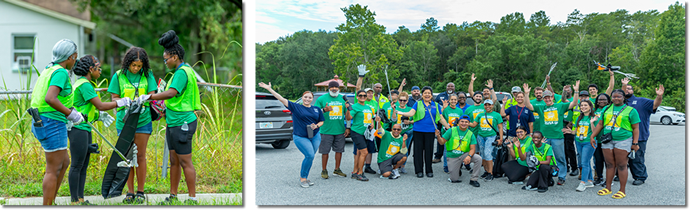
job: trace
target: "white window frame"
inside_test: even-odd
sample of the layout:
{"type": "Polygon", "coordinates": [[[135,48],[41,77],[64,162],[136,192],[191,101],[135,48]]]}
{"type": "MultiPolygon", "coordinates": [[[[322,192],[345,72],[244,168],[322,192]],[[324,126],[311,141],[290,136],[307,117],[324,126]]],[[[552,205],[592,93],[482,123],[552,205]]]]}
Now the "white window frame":
{"type": "MultiPolygon", "coordinates": [[[[21,73],[25,74],[30,71],[31,71],[31,67],[30,66],[28,70],[23,70],[17,69],[14,67],[16,62],[15,63],[14,58],[16,53],[35,53],[33,49],[15,49],[15,38],[18,37],[30,37],[34,38],[34,48],[35,50],[37,44],[36,42],[36,38],[37,34],[35,33],[13,33],[11,36],[11,47],[12,45],[11,51],[12,49],[11,55],[12,69],[12,73],[21,73]]],[[[32,59],[30,59],[30,65],[34,65],[35,61],[36,55],[34,54],[32,59]]]]}

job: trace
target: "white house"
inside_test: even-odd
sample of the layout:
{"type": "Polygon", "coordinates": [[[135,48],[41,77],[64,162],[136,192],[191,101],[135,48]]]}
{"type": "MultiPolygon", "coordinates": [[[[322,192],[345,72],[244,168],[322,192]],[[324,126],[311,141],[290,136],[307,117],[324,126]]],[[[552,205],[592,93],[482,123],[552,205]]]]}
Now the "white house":
{"type": "MultiPolygon", "coordinates": [[[[32,75],[28,74],[31,65],[35,66],[40,73],[48,65],[52,57],[52,49],[55,43],[62,39],[69,39],[77,43],[79,57],[94,51],[95,47],[95,37],[94,29],[96,24],[90,21],[90,12],[78,12],[75,6],[67,0],[0,0],[0,92],[22,90],[32,89],[37,77],[34,71],[32,75]],[[30,84],[26,84],[29,77],[31,78],[30,84]],[[34,54],[32,60],[32,50],[34,54]]],[[[0,95],[0,98],[6,98],[7,95],[0,95]]]]}

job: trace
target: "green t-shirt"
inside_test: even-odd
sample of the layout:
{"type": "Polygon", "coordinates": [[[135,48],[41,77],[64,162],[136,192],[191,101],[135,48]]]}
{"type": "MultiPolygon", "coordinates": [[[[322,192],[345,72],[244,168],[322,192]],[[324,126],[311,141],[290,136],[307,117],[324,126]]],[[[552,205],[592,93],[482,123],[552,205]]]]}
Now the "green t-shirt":
{"type": "MultiPolygon", "coordinates": [[[[68,72],[63,67],[54,71],[50,79],[49,86],[55,86],[61,88],[61,91],[57,94],[60,96],[67,96],[72,93],[72,87],[68,72]]],[[[45,117],[67,123],[67,117],[62,113],[58,111],[54,111],[50,112],[43,112],[39,114],[45,117]]],[[[72,108],[71,106],[66,108],[72,108]]]]}
{"type": "MultiPolygon", "coordinates": [[[[400,122],[402,129],[402,133],[405,133],[413,129],[413,123],[408,124],[404,124],[404,123],[401,118],[402,118],[402,115],[398,115],[398,117],[397,121],[400,122]]],[[[402,112],[408,112],[413,109],[411,108],[413,107],[406,106],[404,109],[399,107],[396,109],[402,112]]],[[[408,118],[412,121],[414,119],[411,117],[408,118]]]]}
{"type": "Polygon", "coordinates": [[[333,97],[329,94],[325,94],[317,99],[314,105],[322,109],[327,106],[333,107],[331,111],[323,113],[324,117],[324,123],[321,128],[320,133],[328,135],[339,135],[344,133],[345,129],[344,121],[345,119],[345,112],[347,109],[345,106],[345,102],[340,94],[336,97],[333,97]]]}
{"type": "MultiPolygon", "coordinates": [[[[542,120],[540,120],[540,116],[539,113],[535,112],[533,112],[533,115],[535,120],[533,123],[533,131],[540,131],[541,133],[541,128],[542,120]]],[[[543,101],[544,100],[538,101],[535,99],[534,99],[529,102],[534,106],[541,105],[545,105],[545,102],[543,101]]]]}
{"type": "Polygon", "coordinates": [[[589,98],[593,105],[596,105],[596,97],[594,98],[590,98],[592,97],[589,98]]]}
{"type": "MultiPolygon", "coordinates": [[[[575,140],[581,143],[590,142],[590,137],[592,133],[592,129],[593,129],[590,121],[591,117],[589,116],[583,116],[579,123],[578,123],[576,132],[575,136],[575,140]]],[[[577,123],[575,120],[573,123],[577,123]]]]}
{"type": "MultiPolygon", "coordinates": [[[[471,121],[477,117],[479,115],[484,113],[485,111],[484,107],[480,104],[481,105],[474,105],[467,108],[464,113],[468,115],[470,117],[471,121]]],[[[477,134],[478,136],[478,127],[470,127],[470,129],[476,137],[477,134]]]]}
{"type": "MultiPolygon", "coordinates": [[[[116,72],[110,80],[110,84],[108,88],[108,92],[119,95],[123,97],[120,92],[120,86],[118,78],[119,75],[116,72]]],[[[149,108],[144,108],[140,114],[138,122],[137,127],[138,128],[142,127],[152,121],[149,108]]],[[[133,74],[128,70],[121,70],[133,86],[138,87],[142,74],[141,70],[138,74],[133,74]]],[[[157,91],[157,86],[153,74],[149,71],[147,79],[147,93],[139,93],[139,95],[147,94],[152,91],[157,91]]],[[[123,121],[126,111],[126,107],[117,111],[116,116],[116,129],[122,129],[124,125],[123,121]]],[[[166,120],[169,121],[170,117],[168,116],[168,112],[166,112],[166,120]]]]}
{"type": "Polygon", "coordinates": [[[373,114],[374,114],[373,110],[370,106],[364,105],[358,104],[360,103],[356,103],[352,106],[353,108],[350,112],[350,114],[353,118],[353,122],[351,126],[351,131],[358,133],[363,135],[365,131],[372,122],[373,124],[373,114]]]}
{"type": "MultiPolygon", "coordinates": [[[[458,138],[459,136],[461,142],[464,141],[469,141],[470,145],[475,145],[477,144],[475,135],[471,135],[471,139],[470,140],[464,139],[463,138],[467,133],[469,129],[468,129],[464,131],[460,129],[458,128],[460,127],[454,127],[450,129],[457,129],[458,131],[458,138]]],[[[459,148],[455,149],[446,152],[446,156],[449,158],[457,158],[463,155],[465,153],[459,149],[461,149],[461,147],[457,147],[459,148]]],[[[445,132],[442,137],[447,140],[446,144],[450,143],[451,140],[452,142],[452,130],[448,130],[450,131],[445,132]]],[[[445,145],[444,148],[442,149],[445,149],[445,145]]]]}
{"type": "MultiPolygon", "coordinates": [[[[627,122],[631,125],[636,124],[640,122],[639,113],[633,108],[629,114],[627,118],[622,116],[622,121],[621,123],[618,119],[613,126],[613,119],[607,119],[607,117],[611,118],[613,116],[606,113],[606,111],[602,114],[605,125],[602,131],[608,133],[613,129],[612,137],[614,141],[620,141],[625,140],[632,137],[632,131],[620,128],[623,122],[627,122]]],[[[621,106],[609,105],[614,107],[610,108],[613,110],[613,115],[619,114],[623,107],[631,107],[629,106],[621,106]]]]}
{"type": "MultiPolygon", "coordinates": [[[[169,127],[182,126],[185,122],[190,123],[197,119],[197,118],[193,111],[189,111],[181,112],[174,111],[166,107],[166,122],[169,127]]],[[[185,92],[188,81],[187,75],[185,71],[177,69],[174,74],[171,83],[170,88],[173,88],[178,91],[177,97],[181,96],[185,92]]]]}
{"type": "Polygon", "coordinates": [[[541,117],[540,118],[542,123],[541,126],[541,130],[545,138],[554,139],[563,139],[564,135],[562,131],[563,125],[564,114],[569,107],[570,103],[557,103],[550,106],[544,105],[540,105],[534,106],[534,112],[538,112],[541,117]]]}
{"type": "Polygon", "coordinates": [[[460,118],[464,113],[462,109],[456,106],[457,107],[453,108],[449,105],[446,109],[444,109],[442,114],[449,124],[454,122],[455,120],[460,118]]]}
{"type": "MultiPolygon", "coordinates": [[[[389,159],[399,152],[403,144],[403,136],[402,132],[401,134],[398,138],[394,138],[390,132],[383,130],[384,134],[381,139],[381,143],[377,160],[378,164],[389,159]]],[[[393,163],[394,165],[397,163],[393,163]]]]}
{"type": "Polygon", "coordinates": [[[484,137],[497,136],[497,135],[496,131],[500,132],[499,129],[498,125],[502,123],[504,123],[500,114],[494,111],[492,111],[492,112],[484,114],[480,114],[471,122],[478,122],[477,126],[478,130],[478,135],[484,137]],[[494,130],[495,128],[496,130],[495,132],[494,130]]]}
{"type": "MultiPolygon", "coordinates": [[[[524,155],[525,154],[526,156],[527,148],[529,147],[533,144],[534,144],[531,137],[527,136],[523,139],[518,139],[520,143],[521,148],[524,155]]],[[[525,166],[527,166],[526,159],[524,162],[520,157],[517,148],[517,147],[514,143],[513,146],[513,150],[515,154],[516,159],[520,165],[525,166]]]]}
{"type": "MultiPolygon", "coordinates": [[[[90,104],[90,100],[98,96],[93,86],[90,82],[86,82],[78,88],[76,89],[74,97],[74,105],[76,106],[80,106],[90,104]]],[[[88,124],[84,123],[80,123],[82,124],[75,125],[74,128],[81,129],[79,130],[91,131],[91,127],[88,124]]],[[[96,120],[94,119],[87,119],[90,121],[96,120]]],[[[88,113],[87,113],[83,113],[81,114],[88,115],[88,113]]]]}

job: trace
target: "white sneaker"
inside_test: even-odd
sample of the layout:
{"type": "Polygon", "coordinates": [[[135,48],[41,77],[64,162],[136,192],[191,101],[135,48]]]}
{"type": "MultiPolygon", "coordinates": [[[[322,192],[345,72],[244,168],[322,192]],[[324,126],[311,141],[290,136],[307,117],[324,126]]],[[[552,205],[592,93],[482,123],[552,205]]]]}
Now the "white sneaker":
{"type": "Polygon", "coordinates": [[[389,177],[385,177],[382,175],[381,174],[379,178],[381,179],[385,179],[389,177]]]}
{"type": "Polygon", "coordinates": [[[396,178],[400,176],[399,170],[397,169],[393,169],[392,172],[396,177],[396,178]]]}
{"type": "Polygon", "coordinates": [[[577,190],[575,191],[582,192],[586,189],[585,183],[580,182],[580,183],[576,189],[577,190]]]}
{"type": "Polygon", "coordinates": [[[382,174],[380,169],[378,169],[377,172],[378,174],[382,174]]]}
{"type": "Polygon", "coordinates": [[[593,182],[589,181],[585,184],[585,187],[589,188],[590,187],[594,187],[594,186],[593,182]]]}

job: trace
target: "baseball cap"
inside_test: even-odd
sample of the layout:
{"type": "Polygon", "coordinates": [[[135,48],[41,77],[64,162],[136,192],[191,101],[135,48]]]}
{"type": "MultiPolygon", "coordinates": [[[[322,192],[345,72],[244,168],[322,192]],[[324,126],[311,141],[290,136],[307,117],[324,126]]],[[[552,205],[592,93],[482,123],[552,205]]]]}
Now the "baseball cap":
{"type": "Polygon", "coordinates": [[[393,90],[392,89],[391,94],[399,94],[398,90],[393,90]]]}
{"type": "Polygon", "coordinates": [[[417,86],[413,86],[411,90],[419,90],[421,89],[417,86]]]}
{"type": "Polygon", "coordinates": [[[372,91],[374,91],[370,88],[365,88],[364,90],[365,92],[372,91]]]}
{"type": "Polygon", "coordinates": [[[329,81],[328,87],[329,89],[333,87],[339,87],[340,85],[339,83],[335,81],[331,81],[330,83],[329,81]]]}
{"type": "Polygon", "coordinates": [[[513,88],[512,86],[512,91],[511,92],[513,93],[518,92],[522,92],[520,87],[516,86],[514,86],[513,88]]]}
{"type": "Polygon", "coordinates": [[[585,95],[589,96],[589,95],[588,91],[582,90],[584,91],[580,91],[579,95],[585,95]]]}
{"type": "Polygon", "coordinates": [[[543,97],[544,97],[548,96],[553,97],[553,93],[551,91],[547,90],[546,89],[543,93],[543,97]]]}
{"type": "Polygon", "coordinates": [[[486,103],[493,105],[493,101],[489,99],[488,99],[484,101],[484,104],[488,104],[486,103]]]}
{"type": "Polygon", "coordinates": [[[462,120],[466,120],[470,121],[470,117],[467,115],[463,115],[458,119],[462,120]]]}

